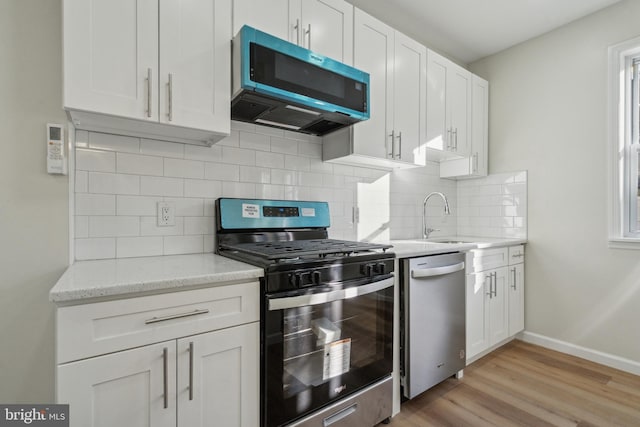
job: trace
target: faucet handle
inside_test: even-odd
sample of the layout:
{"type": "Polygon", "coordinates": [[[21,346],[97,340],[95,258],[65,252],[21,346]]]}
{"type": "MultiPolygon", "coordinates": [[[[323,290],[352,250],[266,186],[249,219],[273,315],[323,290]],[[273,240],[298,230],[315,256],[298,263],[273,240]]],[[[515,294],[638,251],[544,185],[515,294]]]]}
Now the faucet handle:
{"type": "Polygon", "coordinates": [[[425,238],[427,238],[428,239],[431,233],[437,231],[441,231],[440,229],[428,228],[427,228],[425,232],[425,238]]]}

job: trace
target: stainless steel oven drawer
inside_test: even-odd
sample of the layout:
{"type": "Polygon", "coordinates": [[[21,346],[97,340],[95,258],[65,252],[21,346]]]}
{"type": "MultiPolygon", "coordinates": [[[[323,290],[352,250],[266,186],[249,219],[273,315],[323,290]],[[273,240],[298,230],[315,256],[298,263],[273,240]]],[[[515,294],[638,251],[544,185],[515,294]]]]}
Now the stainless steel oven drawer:
{"type": "Polygon", "coordinates": [[[289,425],[288,427],[373,427],[392,415],[392,378],[390,376],[350,396],[311,415],[289,425]]]}

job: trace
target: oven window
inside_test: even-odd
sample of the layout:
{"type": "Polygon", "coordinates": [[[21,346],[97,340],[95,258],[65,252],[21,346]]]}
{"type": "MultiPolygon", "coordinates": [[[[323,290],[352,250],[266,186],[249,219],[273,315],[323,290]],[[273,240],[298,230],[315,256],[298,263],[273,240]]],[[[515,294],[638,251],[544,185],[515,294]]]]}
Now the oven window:
{"type": "Polygon", "coordinates": [[[266,408],[281,408],[266,417],[271,420],[267,425],[277,425],[308,413],[331,401],[339,399],[390,374],[392,369],[392,329],[393,287],[384,290],[353,298],[315,305],[286,309],[267,313],[267,328],[271,329],[266,356],[267,383],[266,408]]]}

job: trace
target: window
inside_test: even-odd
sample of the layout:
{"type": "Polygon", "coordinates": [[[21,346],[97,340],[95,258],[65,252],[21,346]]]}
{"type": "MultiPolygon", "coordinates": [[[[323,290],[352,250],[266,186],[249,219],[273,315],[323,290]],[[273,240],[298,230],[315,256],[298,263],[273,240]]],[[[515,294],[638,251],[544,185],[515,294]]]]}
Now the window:
{"type": "Polygon", "coordinates": [[[609,49],[609,78],[610,82],[609,105],[609,134],[610,198],[609,237],[610,247],[629,248],[640,248],[640,37],[614,46],[609,49]]]}

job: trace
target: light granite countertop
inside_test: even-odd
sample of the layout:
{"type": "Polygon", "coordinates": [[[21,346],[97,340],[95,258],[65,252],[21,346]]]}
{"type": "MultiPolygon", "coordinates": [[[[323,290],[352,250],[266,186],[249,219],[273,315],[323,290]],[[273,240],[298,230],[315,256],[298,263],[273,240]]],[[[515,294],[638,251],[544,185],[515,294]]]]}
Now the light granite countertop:
{"type": "Polygon", "coordinates": [[[256,280],[264,274],[263,269],[210,253],[201,254],[163,256],[84,261],[77,261],[69,267],[50,291],[49,300],[59,305],[79,304],[101,300],[133,297],[147,294],[177,291],[200,287],[221,285],[225,283],[256,280]]]}
{"type": "Polygon", "coordinates": [[[527,239],[499,238],[492,238],[465,236],[445,236],[443,237],[436,237],[429,239],[419,239],[391,240],[388,243],[394,246],[391,250],[395,253],[397,258],[406,258],[419,256],[432,255],[450,252],[458,252],[476,249],[491,248],[518,245],[526,243],[527,239]]]}

